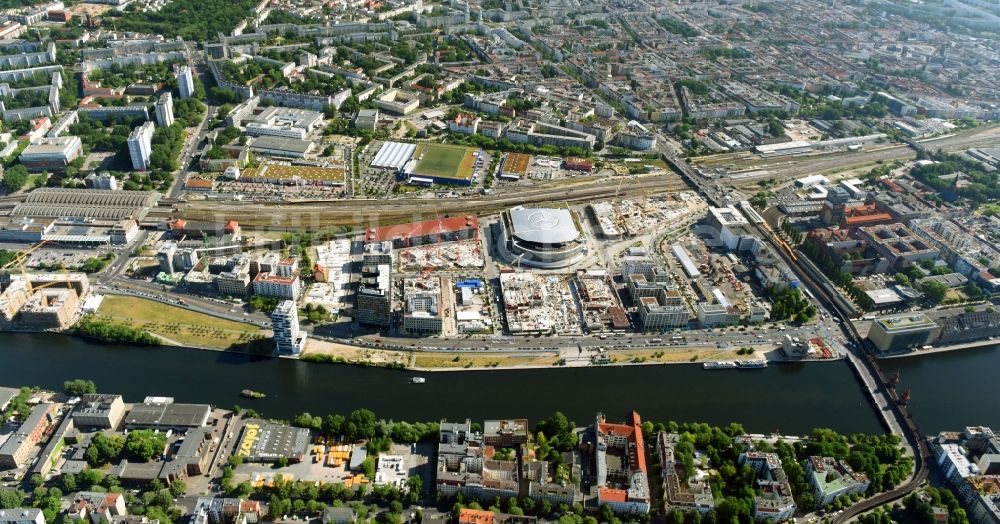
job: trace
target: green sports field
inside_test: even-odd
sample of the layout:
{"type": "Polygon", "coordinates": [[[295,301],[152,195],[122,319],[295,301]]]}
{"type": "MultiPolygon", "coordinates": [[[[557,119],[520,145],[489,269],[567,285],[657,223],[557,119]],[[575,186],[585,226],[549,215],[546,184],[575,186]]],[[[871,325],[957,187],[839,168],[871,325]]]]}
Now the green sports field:
{"type": "Polygon", "coordinates": [[[467,180],[471,178],[474,170],[475,157],[472,149],[464,146],[458,146],[438,144],[425,144],[418,148],[414,155],[416,157],[422,156],[414,169],[412,174],[419,176],[467,180]]]}

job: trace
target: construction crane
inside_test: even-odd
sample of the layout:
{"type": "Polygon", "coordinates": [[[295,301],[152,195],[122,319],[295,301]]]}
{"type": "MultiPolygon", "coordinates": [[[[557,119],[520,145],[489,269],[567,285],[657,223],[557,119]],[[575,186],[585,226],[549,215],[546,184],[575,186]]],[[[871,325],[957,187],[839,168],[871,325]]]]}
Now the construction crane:
{"type": "Polygon", "coordinates": [[[437,222],[437,253],[439,258],[443,258],[442,251],[442,236],[443,224],[441,220],[440,216],[437,210],[435,210],[435,214],[437,222]]]}
{"type": "Polygon", "coordinates": [[[22,266],[26,258],[35,251],[40,248],[48,242],[47,240],[43,240],[28,248],[28,249],[19,253],[9,262],[0,268],[0,269],[5,270],[15,265],[22,266]]]}

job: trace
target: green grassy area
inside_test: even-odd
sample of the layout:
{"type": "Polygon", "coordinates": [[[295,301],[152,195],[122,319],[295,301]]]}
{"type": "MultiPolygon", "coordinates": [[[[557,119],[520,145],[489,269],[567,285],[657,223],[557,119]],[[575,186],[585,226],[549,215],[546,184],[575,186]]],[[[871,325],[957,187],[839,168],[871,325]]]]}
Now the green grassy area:
{"type": "Polygon", "coordinates": [[[431,369],[436,368],[503,367],[532,366],[551,366],[559,361],[559,356],[551,353],[544,353],[536,355],[485,355],[468,352],[440,353],[426,353],[422,352],[415,355],[413,365],[418,368],[424,368],[431,369]]]}
{"type": "Polygon", "coordinates": [[[466,179],[471,178],[475,160],[470,149],[463,146],[454,146],[439,144],[426,144],[422,151],[423,156],[414,169],[414,174],[426,176],[443,178],[466,179]]]}
{"type": "Polygon", "coordinates": [[[97,319],[125,324],[164,338],[185,345],[225,349],[237,344],[242,344],[266,336],[266,331],[251,325],[228,320],[141,298],[117,296],[106,296],[97,314],[97,319]]]}

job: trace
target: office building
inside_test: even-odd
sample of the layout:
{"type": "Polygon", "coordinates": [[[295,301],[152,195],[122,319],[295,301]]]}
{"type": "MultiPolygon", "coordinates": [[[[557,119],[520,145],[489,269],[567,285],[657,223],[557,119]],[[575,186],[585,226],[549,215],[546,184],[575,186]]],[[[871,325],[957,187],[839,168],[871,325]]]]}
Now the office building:
{"type": "Polygon", "coordinates": [[[216,285],[218,293],[223,296],[227,296],[243,298],[247,297],[250,287],[251,280],[250,273],[251,257],[248,255],[242,255],[237,257],[233,263],[232,268],[219,273],[216,278],[216,285]]]}
{"type": "Polygon", "coordinates": [[[155,106],[155,112],[157,125],[161,127],[168,127],[173,124],[174,120],[173,105],[173,98],[171,92],[165,92],[158,99],[155,106]]]}
{"type": "Polygon", "coordinates": [[[442,312],[442,294],[440,278],[432,277],[428,278],[410,278],[404,279],[403,286],[405,309],[403,315],[403,330],[409,334],[422,335],[441,333],[443,317],[442,312]]]}
{"type": "Polygon", "coordinates": [[[361,324],[370,326],[387,327],[391,324],[391,309],[392,299],[391,276],[392,266],[387,264],[362,266],[360,285],[357,292],[356,303],[356,317],[361,324]]]}
{"type": "Polygon", "coordinates": [[[159,270],[170,275],[175,272],[174,261],[174,257],[177,252],[177,243],[168,240],[161,245],[157,252],[157,259],[159,263],[159,270]]]}
{"type": "Polygon", "coordinates": [[[677,294],[677,291],[668,291],[661,288],[657,297],[648,296],[640,297],[637,302],[637,306],[642,330],[648,332],[661,332],[667,330],[687,327],[690,319],[690,313],[684,305],[667,305],[667,293],[677,294]]]}
{"type": "Polygon", "coordinates": [[[251,136],[271,136],[304,140],[323,120],[323,113],[311,110],[271,106],[266,108],[245,124],[247,134],[251,136]]]}
{"type": "Polygon", "coordinates": [[[932,342],[938,331],[938,327],[936,323],[922,313],[909,313],[905,314],[887,316],[876,319],[872,324],[868,334],[868,338],[880,353],[895,352],[917,349],[932,342]]]}
{"type": "Polygon", "coordinates": [[[275,352],[279,354],[299,354],[303,348],[306,338],[305,334],[300,331],[296,303],[290,300],[285,300],[278,305],[271,314],[272,327],[275,343],[275,352]]]}
{"type": "Polygon", "coordinates": [[[722,208],[710,207],[707,224],[718,231],[719,238],[726,248],[732,251],[745,251],[750,249],[752,232],[749,220],[733,205],[722,208]]]}
{"type": "Polygon", "coordinates": [[[151,141],[154,133],[154,123],[146,121],[140,126],[134,129],[128,138],[127,143],[133,169],[139,171],[145,171],[150,166],[150,158],[152,145],[151,141]]]}
{"type": "Polygon", "coordinates": [[[178,85],[181,98],[186,99],[192,97],[194,94],[195,89],[193,76],[191,68],[187,65],[183,65],[178,68],[177,75],[178,85]]]}
{"type": "Polygon", "coordinates": [[[79,428],[117,429],[125,414],[124,402],[120,395],[89,394],[83,396],[72,413],[74,425],[79,428]]]}
{"type": "Polygon", "coordinates": [[[21,153],[19,158],[22,164],[30,171],[61,171],[82,153],[82,142],[78,136],[62,136],[53,138],[43,138],[27,146],[21,153]]]}
{"type": "Polygon", "coordinates": [[[362,265],[380,265],[384,264],[388,265],[392,265],[392,255],[393,247],[391,241],[380,241],[366,242],[363,247],[362,260],[362,265]]]}
{"type": "Polygon", "coordinates": [[[702,327],[707,328],[732,325],[738,323],[740,319],[740,315],[738,309],[732,306],[728,306],[721,304],[717,304],[699,303],[696,308],[697,316],[699,322],[702,327]]]}

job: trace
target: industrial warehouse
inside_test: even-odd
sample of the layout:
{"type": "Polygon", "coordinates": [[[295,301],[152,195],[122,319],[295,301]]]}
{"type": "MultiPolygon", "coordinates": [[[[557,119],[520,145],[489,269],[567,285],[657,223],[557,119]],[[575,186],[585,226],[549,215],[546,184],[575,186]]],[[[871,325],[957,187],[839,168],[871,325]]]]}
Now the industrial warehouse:
{"type": "Polygon", "coordinates": [[[30,193],[24,201],[16,206],[11,215],[16,216],[62,218],[67,217],[109,219],[118,219],[133,218],[141,221],[156,204],[160,195],[153,191],[112,191],[91,189],[41,188],[30,193]]]}

